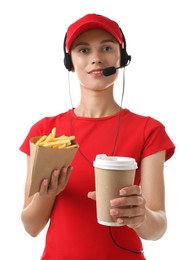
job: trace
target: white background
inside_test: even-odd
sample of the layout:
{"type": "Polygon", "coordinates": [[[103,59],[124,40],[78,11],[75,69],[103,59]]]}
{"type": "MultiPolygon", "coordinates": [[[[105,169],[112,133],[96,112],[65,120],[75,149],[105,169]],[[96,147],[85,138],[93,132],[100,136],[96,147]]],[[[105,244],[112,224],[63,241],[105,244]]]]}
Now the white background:
{"type": "MultiPolygon", "coordinates": [[[[68,74],[63,65],[63,53],[62,48],[64,36],[68,25],[86,13],[99,13],[110,17],[118,22],[124,33],[127,41],[127,51],[132,57],[132,62],[126,69],[126,87],[124,101],[124,106],[137,113],[151,116],[161,121],[166,127],[167,132],[177,147],[175,155],[166,163],[165,170],[166,194],[167,213],[169,222],[167,232],[162,239],[155,241],[144,241],[144,247],[147,260],[187,259],[188,238],[186,239],[189,230],[188,223],[189,216],[188,205],[188,147],[189,143],[188,138],[189,129],[188,118],[188,90],[189,84],[188,75],[189,47],[188,27],[189,21],[187,0],[161,0],[157,1],[145,0],[104,0],[98,1],[80,0],[65,1],[51,0],[1,0],[0,5],[0,117],[1,122],[0,131],[0,153],[1,163],[0,178],[1,182],[0,197],[1,206],[0,223],[1,242],[0,259],[8,260],[12,259],[31,260],[39,260],[44,247],[46,228],[37,238],[32,238],[25,232],[20,219],[20,214],[22,209],[26,171],[26,156],[18,150],[33,123],[45,116],[55,115],[65,111],[71,106],[68,91],[68,74]]],[[[75,81],[74,76],[70,72],[70,79],[74,106],[78,105],[79,87],[75,81]]],[[[120,78],[115,86],[117,101],[121,100],[122,74],[120,70],[120,78]]]]}

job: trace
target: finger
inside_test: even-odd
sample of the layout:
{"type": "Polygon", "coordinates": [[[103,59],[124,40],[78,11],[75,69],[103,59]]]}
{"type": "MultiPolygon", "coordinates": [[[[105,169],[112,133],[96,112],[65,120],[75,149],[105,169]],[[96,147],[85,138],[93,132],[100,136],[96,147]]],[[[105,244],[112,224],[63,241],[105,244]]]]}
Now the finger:
{"type": "Polygon", "coordinates": [[[145,220],[145,216],[141,215],[139,216],[137,216],[132,218],[124,217],[126,218],[120,217],[122,218],[117,218],[116,222],[120,224],[126,225],[131,228],[137,228],[141,226],[145,220]]]}
{"type": "Polygon", "coordinates": [[[124,188],[120,190],[119,194],[122,196],[138,195],[140,195],[142,193],[141,188],[140,186],[136,185],[131,185],[133,186],[124,187],[124,188]]]}
{"type": "Polygon", "coordinates": [[[60,173],[60,171],[56,169],[56,170],[53,171],[51,176],[51,180],[49,184],[49,191],[55,190],[56,189],[58,185],[58,181],[60,173]]]}
{"type": "Polygon", "coordinates": [[[110,215],[118,218],[120,217],[124,217],[131,218],[139,216],[144,215],[145,211],[145,209],[141,207],[137,207],[129,206],[131,207],[121,208],[114,208],[110,209],[110,215]]]}
{"type": "Polygon", "coordinates": [[[48,179],[44,179],[41,184],[39,192],[40,195],[42,195],[46,194],[48,190],[49,180],[48,179]]]}
{"type": "Polygon", "coordinates": [[[140,195],[134,195],[132,196],[127,196],[114,199],[113,198],[110,202],[110,205],[113,207],[127,207],[140,206],[145,204],[145,202],[144,198],[140,195]]]}
{"type": "Polygon", "coordinates": [[[93,192],[88,192],[87,197],[88,195],[88,198],[95,200],[96,200],[96,192],[95,191],[93,192]]]}
{"type": "Polygon", "coordinates": [[[59,184],[62,190],[63,189],[66,187],[66,186],[68,182],[71,172],[73,168],[74,167],[71,166],[67,167],[63,167],[61,170],[61,172],[59,178],[59,184]]]}

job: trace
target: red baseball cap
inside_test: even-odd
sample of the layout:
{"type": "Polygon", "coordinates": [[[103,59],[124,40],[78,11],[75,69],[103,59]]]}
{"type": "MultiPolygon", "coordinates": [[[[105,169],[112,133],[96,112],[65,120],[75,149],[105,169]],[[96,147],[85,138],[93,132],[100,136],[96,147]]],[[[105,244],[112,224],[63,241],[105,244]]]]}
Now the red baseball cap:
{"type": "Polygon", "coordinates": [[[65,45],[67,53],[70,53],[71,49],[71,47],[75,39],[82,33],[88,30],[93,29],[102,29],[113,35],[115,38],[123,48],[125,46],[122,46],[124,44],[123,39],[122,33],[118,24],[114,21],[102,15],[94,14],[87,14],[69,26],[67,32],[65,45]]]}

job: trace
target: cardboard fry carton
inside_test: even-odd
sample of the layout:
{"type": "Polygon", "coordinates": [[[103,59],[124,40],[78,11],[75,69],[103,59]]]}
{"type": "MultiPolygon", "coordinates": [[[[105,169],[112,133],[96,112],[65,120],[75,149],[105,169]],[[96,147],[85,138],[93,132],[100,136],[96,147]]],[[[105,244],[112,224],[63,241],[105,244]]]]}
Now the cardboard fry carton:
{"type": "Polygon", "coordinates": [[[35,145],[35,144],[39,139],[41,137],[35,137],[30,139],[30,147],[31,165],[30,165],[32,173],[32,179],[30,188],[29,195],[30,196],[38,192],[42,181],[45,178],[50,179],[53,170],[56,169],[60,169],[64,166],[66,167],[70,165],[79,147],[76,142],[75,144],[78,146],[65,149],[65,148],[60,149],[58,148],[51,148],[40,146],[35,145]]]}

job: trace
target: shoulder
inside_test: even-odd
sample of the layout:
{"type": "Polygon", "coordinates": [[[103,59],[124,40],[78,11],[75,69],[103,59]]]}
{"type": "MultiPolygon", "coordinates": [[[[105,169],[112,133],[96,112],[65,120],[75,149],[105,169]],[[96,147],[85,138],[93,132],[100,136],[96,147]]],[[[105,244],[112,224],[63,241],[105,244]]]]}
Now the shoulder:
{"type": "Polygon", "coordinates": [[[69,119],[70,111],[69,109],[67,112],[61,113],[57,115],[51,116],[47,116],[43,118],[38,121],[31,127],[30,132],[30,136],[33,135],[33,136],[49,134],[54,127],[59,128],[57,129],[61,128],[59,126],[63,123],[64,125],[67,120],[65,119],[69,119]]]}
{"type": "Polygon", "coordinates": [[[30,149],[29,142],[32,137],[46,135],[50,134],[53,128],[56,127],[57,131],[56,132],[57,135],[66,134],[67,129],[69,128],[70,120],[69,121],[71,110],[67,110],[69,111],[53,116],[48,116],[41,119],[34,124],[33,125],[30,129],[24,141],[20,147],[20,150],[28,154],[29,156],[30,152],[30,149]]]}
{"type": "Polygon", "coordinates": [[[167,160],[174,154],[175,146],[166,131],[166,129],[163,123],[158,120],[154,118],[149,116],[145,116],[134,113],[130,111],[126,111],[128,119],[127,121],[127,125],[124,126],[128,127],[130,131],[135,138],[133,139],[137,140],[139,146],[141,140],[141,143],[142,151],[141,158],[143,158],[154,153],[165,150],[166,152],[166,160],[167,160]]]}
{"type": "Polygon", "coordinates": [[[159,127],[164,127],[162,123],[158,120],[150,116],[138,114],[131,111],[127,109],[123,109],[123,116],[127,121],[128,123],[128,120],[130,124],[133,124],[142,127],[156,127],[161,126],[159,127]]]}

